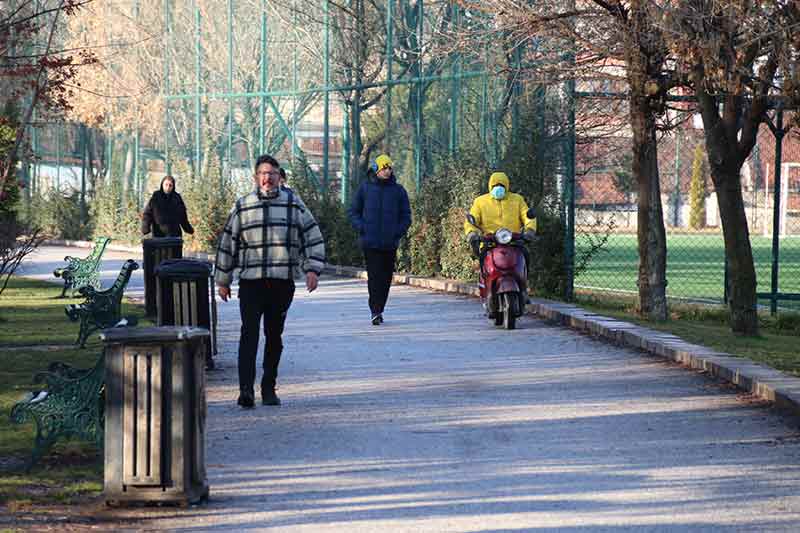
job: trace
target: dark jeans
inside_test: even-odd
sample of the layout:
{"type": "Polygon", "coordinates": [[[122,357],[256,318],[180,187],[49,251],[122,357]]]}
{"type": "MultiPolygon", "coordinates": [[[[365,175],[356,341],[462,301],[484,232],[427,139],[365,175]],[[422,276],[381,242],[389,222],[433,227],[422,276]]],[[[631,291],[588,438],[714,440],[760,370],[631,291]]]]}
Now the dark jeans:
{"type": "Polygon", "coordinates": [[[239,383],[241,391],[253,391],[256,372],[256,361],[262,316],[264,333],[266,338],[263,361],[262,393],[274,389],[283,346],[281,336],[283,332],[286,315],[293,299],[295,289],[294,280],[276,279],[260,279],[258,280],[240,280],[239,287],[240,313],[242,322],[238,358],[239,383]]]}
{"type": "Polygon", "coordinates": [[[364,249],[368,275],[369,307],[373,315],[383,313],[389,292],[395,267],[396,257],[397,250],[364,249]]]}

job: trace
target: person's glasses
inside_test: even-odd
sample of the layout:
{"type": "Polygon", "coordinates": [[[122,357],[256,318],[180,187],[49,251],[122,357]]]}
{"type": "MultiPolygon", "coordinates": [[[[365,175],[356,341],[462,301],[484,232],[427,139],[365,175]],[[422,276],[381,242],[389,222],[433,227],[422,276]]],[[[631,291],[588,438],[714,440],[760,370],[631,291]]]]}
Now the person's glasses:
{"type": "Polygon", "coordinates": [[[280,176],[280,172],[276,171],[261,171],[256,173],[257,176],[266,176],[274,178],[280,176]]]}

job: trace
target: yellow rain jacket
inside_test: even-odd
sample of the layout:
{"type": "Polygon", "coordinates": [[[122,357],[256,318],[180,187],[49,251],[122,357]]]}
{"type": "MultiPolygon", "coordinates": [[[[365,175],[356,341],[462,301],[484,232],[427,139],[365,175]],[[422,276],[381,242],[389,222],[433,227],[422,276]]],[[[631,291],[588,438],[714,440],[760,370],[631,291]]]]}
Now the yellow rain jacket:
{"type": "MultiPolygon", "coordinates": [[[[475,199],[470,211],[479,227],[486,233],[492,233],[501,228],[506,228],[513,232],[518,233],[528,230],[536,231],[536,219],[527,217],[528,206],[521,195],[510,192],[509,180],[506,174],[502,172],[495,172],[490,176],[489,187],[490,192],[495,185],[503,185],[507,191],[503,200],[497,200],[487,193],[475,199]]],[[[475,232],[481,234],[480,230],[467,221],[464,222],[465,235],[475,232]]]]}

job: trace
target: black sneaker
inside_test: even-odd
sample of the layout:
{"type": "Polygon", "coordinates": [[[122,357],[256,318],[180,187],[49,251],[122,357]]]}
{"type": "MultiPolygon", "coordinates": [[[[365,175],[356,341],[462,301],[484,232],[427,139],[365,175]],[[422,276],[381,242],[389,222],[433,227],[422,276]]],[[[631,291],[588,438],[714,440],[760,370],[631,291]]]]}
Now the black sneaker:
{"type": "Polygon", "coordinates": [[[282,404],[279,398],[276,394],[274,390],[273,391],[264,393],[262,391],[262,405],[271,406],[278,406],[282,404]]]}
{"type": "Polygon", "coordinates": [[[379,319],[379,324],[383,324],[384,323],[384,319],[382,315],[382,313],[381,313],[378,315],[379,319]]]}
{"type": "Polygon", "coordinates": [[[238,405],[244,408],[254,408],[255,404],[254,398],[254,394],[251,392],[241,391],[237,403],[238,405]]]}
{"type": "Polygon", "coordinates": [[[378,314],[373,315],[371,320],[372,324],[376,326],[381,324],[383,321],[382,315],[380,313],[378,314]]]}

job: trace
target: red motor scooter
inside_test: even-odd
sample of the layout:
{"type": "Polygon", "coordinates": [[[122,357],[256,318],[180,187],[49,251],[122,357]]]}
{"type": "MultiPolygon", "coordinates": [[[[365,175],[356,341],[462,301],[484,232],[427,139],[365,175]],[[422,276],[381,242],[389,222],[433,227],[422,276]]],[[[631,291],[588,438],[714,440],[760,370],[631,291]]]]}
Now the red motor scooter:
{"type": "Polygon", "coordinates": [[[505,228],[498,229],[494,234],[488,233],[479,227],[471,214],[467,214],[467,221],[484,233],[480,261],[479,287],[481,299],[488,317],[496,325],[502,325],[506,329],[515,329],[516,319],[523,315],[527,299],[527,269],[524,251],[524,241],[521,234],[512,232],[505,228]]]}

